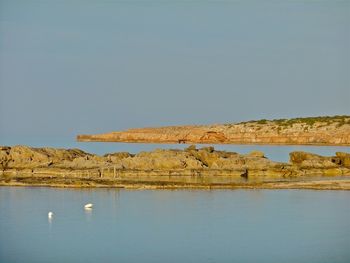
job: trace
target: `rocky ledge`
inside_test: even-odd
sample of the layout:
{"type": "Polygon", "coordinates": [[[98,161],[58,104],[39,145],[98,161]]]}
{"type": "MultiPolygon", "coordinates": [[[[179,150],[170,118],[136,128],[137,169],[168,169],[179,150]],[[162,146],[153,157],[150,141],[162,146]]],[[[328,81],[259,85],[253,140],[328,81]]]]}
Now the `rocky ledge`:
{"type": "Polygon", "coordinates": [[[327,117],[317,117],[251,121],[239,123],[228,124],[206,125],[173,126],[153,128],[140,128],[93,135],[78,135],[76,140],[88,142],[94,141],[107,142],[159,143],[213,144],[265,144],[288,145],[350,145],[350,116],[335,116],[327,117]]]}
{"type": "Polygon", "coordinates": [[[240,154],[235,152],[217,151],[212,147],[197,149],[194,145],[182,150],[155,150],[151,152],[141,152],[135,155],[126,152],[112,153],[101,156],[92,154],[76,149],[32,148],[24,146],[16,146],[12,147],[0,147],[0,185],[39,185],[81,187],[115,187],[138,188],[300,188],[323,189],[343,189],[350,190],[350,153],[338,152],[333,156],[327,157],[305,152],[291,152],[289,163],[274,162],[266,158],[262,152],[254,151],[248,154],[240,154]]]}

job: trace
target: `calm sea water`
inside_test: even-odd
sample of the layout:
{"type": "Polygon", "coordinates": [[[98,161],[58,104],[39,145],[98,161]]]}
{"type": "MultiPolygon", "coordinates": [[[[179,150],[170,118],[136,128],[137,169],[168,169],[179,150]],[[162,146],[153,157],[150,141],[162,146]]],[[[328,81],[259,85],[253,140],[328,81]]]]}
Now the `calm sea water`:
{"type": "Polygon", "coordinates": [[[127,262],[277,262],[333,262],[350,262],[350,191],[269,190],[216,190],[210,191],[198,190],[194,191],[186,190],[176,191],[160,190],[74,189],[0,187],[0,262],[127,262]],[[95,205],[92,211],[85,211],[82,206],[90,201],[95,205]],[[48,220],[47,213],[52,210],[54,214],[53,220],[48,220]]]}

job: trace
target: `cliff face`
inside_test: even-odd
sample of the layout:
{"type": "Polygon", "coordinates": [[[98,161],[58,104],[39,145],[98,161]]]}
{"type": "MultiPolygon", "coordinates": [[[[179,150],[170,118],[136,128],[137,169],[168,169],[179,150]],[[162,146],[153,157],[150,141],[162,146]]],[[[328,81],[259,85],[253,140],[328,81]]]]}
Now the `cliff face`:
{"type": "Polygon", "coordinates": [[[131,129],[124,131],[93,135],[77,135],[77,141],[123,142],[140,143],[186,143],[191,144],[195,143],[202,144],[282,144],[305,145],[350,145],[350,116],[337,116],[335,117],[302,118],[286,120],[275,120],[271,121],[263,120],[234,124],[230,124],[199,126],[173,126],[154,128],[147,128],[131,129]]]}
{"type": "Polygon", "coordinates": [[[16,146],[14,147],[0,147],[0,185],[13,182],[25,182],[29,184],[49,184],[58,183],[62,185],[74,184],[78,186],[85,184],[98,183],[103,186],[114,185],[120,187],[127,185],[169,185],[199,187],[238,187],[255,186],[260,183],[297,181],[302,182],[312,177],[335,176],[350,176],[350,154],[341,152],[331,157],[326,157],[304,152],[291,152],[290,157],[290,163],[281,163],[272,161],[266,158],[262,152],[255,151],[245,155],[233,152],[215,151],[213,147],[207,147],[200,149],[191,146],[184,150],[157,150],[150,152],[141,152],[135,155],[127,153],[113,153],[100,156],[92,154],[76,149],[32,148],[24,146],[16,146]]]}

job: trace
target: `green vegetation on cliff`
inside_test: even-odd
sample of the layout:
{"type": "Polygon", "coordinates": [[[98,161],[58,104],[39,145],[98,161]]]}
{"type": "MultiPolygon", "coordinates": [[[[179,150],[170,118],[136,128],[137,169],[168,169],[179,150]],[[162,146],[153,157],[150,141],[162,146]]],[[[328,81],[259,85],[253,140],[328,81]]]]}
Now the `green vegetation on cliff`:
{"type": "MultiPolygon", "coordinates": [[[[348,115],[338,115],[334,116],[329,116],[307,117],[300,118],[284,119],[276,119],[270,120],[264,119],[258,120],[254,120],[243,122],[237,123],[240,124],[261,124],[259,125],[269,124],[276,125],[284,127],[292,126],[295,124],[302,124],[310,126],[312,126],[317,123],[321,126],[325,125],[329,125],[336,124],[338,128],[339,127],[349,123],[350,126],[350,116],[348,115]]],[[[229,125],[233,125],[231,124],[226,124],[229,125]]]]}

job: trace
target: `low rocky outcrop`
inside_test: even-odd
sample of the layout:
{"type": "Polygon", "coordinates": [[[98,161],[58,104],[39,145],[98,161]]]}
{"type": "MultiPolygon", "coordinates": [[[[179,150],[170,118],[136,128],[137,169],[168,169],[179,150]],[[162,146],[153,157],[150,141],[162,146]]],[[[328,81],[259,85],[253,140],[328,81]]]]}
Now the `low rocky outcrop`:
{"type": "Polygon", "coordinates": [[[4,170],[9,169],[44,168],[87,169],[113,166],[119,169],[159,170],[176,169],[202,169],[206,168],[225,169],[240,169],[245,168],[272,167],[275,163],[265,158],[262,152],[255,151],[247,155],[243,155],[233,152],[219,151],[215,151],[213,147],[205,147],[197,150],[195,146],[191,146],[183,150],[164,150],[158,149],[151,152],[141,152],[134,155],[126,152],[105,154],[104,156],[100,156],[88,153],[81,150],[75,149],[33,148],[25,146],[16,146],[12,147],[0,147],[0,169],[4,170]]]}
{"type": "Polygon", "coordinates": [[[101,156],[88,153],[78,149],[33,148],[25,146],[14,146],[12,147],[0,147],[0,184],[23,183],[30,184],[73,185],[77,186],[97,184],[104,186],[113,186],[121,187],[128,185],[159,186],[170,185],[178,187],[182,186],[201,187],[237,187],[256,186],[273,182],[301,182],[315,177],[344,176],[350,176],[350,153],[338,152],[333,156],[326,157],[306,152],[290,152],[290,163],[275,162],[266,158],[263,152],[255,151],[248,154],[240,154],[235,152],[217,151],[212,147],[206,147],[198,149],[193,145],[183,150],[157,150],[132,154],[126,152],[118,153],[112,153],[101,156]]]}
{"type": "Polygon", "coordinates": [[[287,119],[251,121],[247,122],[228,124],[175,126],[152,128],[140,128],[94,135],[78,135],[76,140],[87,142],[95,141],[104,142],[163,143],[208,144],[266,144],[289,145],[350,145],[350,116],[337,116],[327,117],[318,117],[287,119]]]}
{"type": "Polygon", "coordinates": [[[345,166],[346,167],[350,167],[350,154],[348,153],[340,152],[336,152],[336,157],[333,157],[332,160],[334,163],[345,166]]]}

